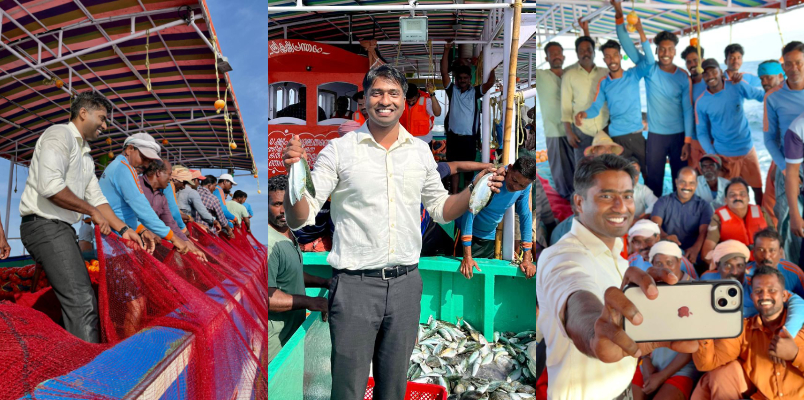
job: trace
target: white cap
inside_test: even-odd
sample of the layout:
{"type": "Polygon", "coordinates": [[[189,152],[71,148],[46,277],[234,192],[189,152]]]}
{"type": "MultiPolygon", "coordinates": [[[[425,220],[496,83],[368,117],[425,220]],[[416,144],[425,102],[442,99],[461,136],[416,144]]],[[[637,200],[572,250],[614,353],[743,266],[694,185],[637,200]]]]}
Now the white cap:
{"type": "Polygon", "coordinates": [[[124,148],[131,144],[136,148],[146,157],[153,160],[160,159],[159,153],[161,149],[158,143],[151,136],[146,133],[140,132],[130,136],[124,141],[124,148]]]}
{"type": "Polygon", "coordinates": [[[648,237],[660,234],[660,230],[659,226],[655,223],[649,220],[645,219],[641,219],[634,224],[630,229],[628,233],[629,238],[636,236],[648,237]]]}
{"type": "Polygon", "coordinates": [[[232,184],[236,186],[237,184],[234,180],[231,174],[226,173],[224,174],[223,174],[218,177],[218,181],[225,180],[232,182],[232,184]]]}
{"type": "Polygon", "coordinates": [[[652,264],[655,255],[660,254],[671,256],[681,259],[683,255],[682,249],[675,243],[670,241],[663,240],[653,245],[649,253],[649,259],[652,264]]]}

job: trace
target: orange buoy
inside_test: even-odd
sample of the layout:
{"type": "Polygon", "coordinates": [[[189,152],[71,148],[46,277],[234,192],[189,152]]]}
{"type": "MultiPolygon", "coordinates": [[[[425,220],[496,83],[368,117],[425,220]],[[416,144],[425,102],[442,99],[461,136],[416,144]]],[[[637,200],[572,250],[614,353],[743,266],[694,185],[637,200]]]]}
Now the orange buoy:
{"type": "Polygon", "coordinates": [[[217,109],[215,110],[220,110],[224,108],[225,107],[225,103],[223,100],[219,99],[215,101],[214,106],[217,109]]]}
{"type": "Polygon", "coordinates": [[[108,154],[108,157],[111,159],[115,158],[114,157],[114,153],[110,151],[108,154]]]}
{"type": "Polygon", "coordinates": [[[107,137],[105,141],[107,145],[111,145],[112,143],[112,141],[110,137],[107,137]]]}
{"type": "Polygon", "coordinates": [[[694,37],[690,39],[690,46],[697,47],[698,47],[699,42],[698,38],[694,37]]]}
{"type": "Polygon", "coordinates": [[[232,150],[233,148],[233,150],[237,148],[237,144],[233,142],[231,142],[230,145],[229,145],[232,150]]]}
{"type": "Polygon", "coordinates": [[[62,80],[56,80],[55,85],[59,89],[63,87],[64,83],[62,80]]]}
{"type": "Polygon", "coordinates": [[[632,11],[627,15],[626,19],[629,25],[635,25],[639,20],[639,18],[636,12],[635,11],[632,11]]]}
{"type": "Polygon", "coordinates": [[[261,194],[261,190],[258,190],[258,194],[261,194]]]}
{"type": "Polygon", "coordinates": [[[167,146],[169,142],[167,139],[163,139],[162,141],[162,145],[165,146],[167,146]]]}
{"type": "Polygon", "coordinates": [[[253,178],[258,178],[258,175],[256,174],[252,175],[255,177],[253,178]]]}

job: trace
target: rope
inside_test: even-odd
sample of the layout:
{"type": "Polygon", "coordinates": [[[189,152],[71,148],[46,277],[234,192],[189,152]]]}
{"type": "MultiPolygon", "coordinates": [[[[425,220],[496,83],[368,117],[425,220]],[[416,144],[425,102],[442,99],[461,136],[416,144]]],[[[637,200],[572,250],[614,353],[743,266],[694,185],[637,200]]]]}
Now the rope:
{"type": "Polygon", "coordinates": [[[398,66],[399,62],[399,58],[401,50],[401,40],[400,40],[397,46],[397,52],[394,65],[395,69],[398,66]]]}
{"type": "Polygon", "coordinates": [[[146,57],[145,64],[147,71],[146,88],[148,92],[152,91],[151,81],[150,76],[150,72],[149,51],[149,47],[150,29],[147,29],[145,34],[146,36],[146,43],[145,47],[146,57]]]}
{"type": "MultiPolygon", "coordinates": [[[[220,78],[219,74],[217,61],[218,57],[218,53],[216,43],[216,36],[212,35],[211,39],[211,43],[213,48],[213,51],[215,56],[214,63],[216,79],[216,98],[220,100],[220,78]]],[[[217,109],[217,113],[221,113],[221,109],[217,109]]]]}
{"type": "Polygon", "coordinates": [[[699,63],[696,69],[700,75],[704,72],[702,66],[701,67],[702,62],[701,47],[700,39],[701,29],[700,12],[699,8],[700,4],[700,0],[696,0],[696,7],[697,29],[697,50],[699,61],[699,63]]]}
{"type": "Polygon", "coordinates": [[[731,44],[733,43],[732,34],[733,27],[733,23],[730,23],[729,26],[729,43],[731,44]]]}
{"type": "MultiPolygon", "coordinates": [[[[435,87],[434,68],[433,58],[432,45],[432,40],[428,40],[427,49],[428,47],[428,65],[429,79],[434,80],[433,81],[435,87]]],[[[425,88],[426,88],[428,80],[428,79],[425,79],[425,88]]]]}
{"type": "Polygon", "coordinates": [[[515,102],[517,109],[517,137],[516,142],[517,144],[515,149],[516,159],[520,158],[519,157],[519,148],[524,144],[526,137],[525,122],[522,113],[522,109],[525,103],[524,99],[521,93],[517,92],[515,95],[515,102]]]}
{"type": "Polygon", "coordinates": [[[778,17],[781,10],[779,9],[778,8],[775,16],[775,20],[777,27],[777,28],[782,44],[783,48],[785,46],[785,42],[783,38],[782,31],[780,25],[780,23],[778,17]]]}

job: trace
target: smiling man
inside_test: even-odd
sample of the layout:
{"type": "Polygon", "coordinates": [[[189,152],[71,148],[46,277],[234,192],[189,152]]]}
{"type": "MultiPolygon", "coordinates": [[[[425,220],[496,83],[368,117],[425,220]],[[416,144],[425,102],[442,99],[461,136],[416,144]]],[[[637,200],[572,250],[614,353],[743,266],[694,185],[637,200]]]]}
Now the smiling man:
{"type": "Polygon", "coordinates": [[[717,61],[710,58],[702,63],[704,80],[708,88],[697,100],[695,107],[696,128],[701,146],[709,154],[721,155],[723,176],[728,179],[739,176],[745,179],[753,190],[757,204],[761,206],[762,192],[762,182],[757,153],[754,147],[750,129],[743,105],[745,98],[763,102],[765,92],[760,88],[753,87],[744,81],[736,83],[731,80],[726,81],[717,61]]]}
{"type": "Polygon", "coordinates": [[[780,236],[773,228],[767,228],[758,232],[754,236],[754,247],[753,251],[754,261],[747,264],[747,275],[752,276],[755,270],[759,267],[770,267],[778,269],[785,276],[785,289],[804,298],[804,272],[796,265],[782,258],[783,254],[780,244],[781,240],[780,236]]]}
{"type": "MultiPolygon", "coordinates": [[[[330,141],[318,155],[312,174],[316,197],[307,193],[295,205],[290,206],[288,191],[283,202],[287,224],[294,231],[313,222],[322,205],[331,197],[331,214],[334,226],[333,245],[327,260],[334,270],[329,290],[329,313],[331,343],[332,399],[357,400],[363,398],[371,365],[375,381],[374,396],[383,399],[403,399],[406,391],[406,375],[418,328],[422,290],[422,280],[417,267],[422,244],[421,225],[421,203],[437,223],[446,223],[462,215],[468,208],[471,191],[483,173],[461,193],[449,196],[445,189],[428,145],[409,134],[399,123],[404,106],[407,81],[399,71],[387,64],[370,69],[363,81],[368,121],[358,129],[330,141]]],[[[298,136],[288,141],[283,156],[286,169],[307,156],[298,136]]],[[[489,183],[492,191],[499,193],[503,178],[495,174],[489,183]]]]}
{"type": "Polygon", "coordinates": [[[728,179],[722,178],[719,173],[722,162],[719,156],[712,154],[707,154],[700,158],[700,168],[703,174],[697,177],[697,187],[695,194],[711,205],[713,211],[725,205],[726,186],[731,182],[728,179]]]}
{"type": "Polygon", "coordinates": [[[743,80],[751,86],[757,88],[762,88],[763,84],[760,79],[760,78],[752,74],[739,72],[740,69],[743,63],[744,51],[743,47],[737,43],[733,43],[724,48],[724,54],[725,58],[724,61],[727,68],[724,74],[727,79],[733,79],[737,77],[734,75],[740,75],[742,80],[743,80]]]}
{"type": "Polygon", "coordinates": [[[675,181],[677,192],[661,197],[654,205],[651,220],[661,227],[661,239],[673,241],[685,251],[685,256],[694,263],[698,261],[713,211],[710,205],[695,194],[697,183],[697,172],[690,167],[684,167],[679,173],[675,181]]]}
{"type": "MultiPolygon", "coordinates": [[[[700,47],[700,56],[698,53],[698,48],[694,46],[689,46],[681,53],[681,57],[685,62],[686,68],[690,76],[691,90],[691,98],[693,109],[697,99],[706,89],[706,84],[703,80],[703,75],[697,70],[705,55],[704,49],[700,47]]],[[[698,140],[697,132],[694,128],[691,135],[690,148],[690,153],[688,159],[688,165],[698,170],[699,162],[705,153],[698,140]]]]}
{"type": "MultiPolygon", "coordinates": [[[[628,230],[628,250],[630,254],[628,258],[629,266],[639,268],[646,271],[651,267],[652,263],[650,256],[653,250],[654,245],[660,242],[660,229],[658,225],[650,220],[639,220],[628,230]]],[[[693,279],[697,279],[698,275],[693,264],[682,255],[678,257],[679,268],[693,279]]],[[[671,243],[676,246],[674,242],[664,241],[671,243]]]]}
{"type": "Polygon", "coordinates": [[[726,205],[716,210],[711,219],[702,252],[703,256],[707,261],[711,259],[709,252],[713,250],[718,243],[728,240],[734,239],[750,247],[754,246],[754,234],[768,227],[775,228],[769,216],[757,205],[749,204],[748,184],[741,178],[737,177],[732,179],[726,189],[726,205]]]}

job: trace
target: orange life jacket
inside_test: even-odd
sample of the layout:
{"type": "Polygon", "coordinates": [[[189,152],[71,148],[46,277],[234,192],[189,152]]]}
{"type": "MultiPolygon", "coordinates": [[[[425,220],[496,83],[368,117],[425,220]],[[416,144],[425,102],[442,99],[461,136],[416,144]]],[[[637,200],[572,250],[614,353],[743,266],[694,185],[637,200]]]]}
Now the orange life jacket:
{"type": "Polygon", "coordinates": [[[430,96],[429,94],[421,91],[418,92],[420,96],[416,104],[412,108],[405,102],[405,109],[400,120],[400,122],[405,129],[413,136],[423,136],[429,134],[431,125],[434,121],[434,116],[431,116],[427,111],[426,103],[430,96]]]}
{"type": "Polygon", "coordinates": [[[621,253],[620,254],[623,258],[627,260],[629,259],[628,248],[628,236],[627,234],[622,237],[623,241],[623,249],[621,253]]]}
{"type": "Polygon", "coordinates": [[[353,113],[353,120],[357,122],[362,125],[366,122],[366,120],[364,116],[358,111],[357,111],[353,113]]]}
{"type": "Polygon", "coordinates": [[[749,205],[749,209],[744,220],[735,214],[725,206],[715,210],[721,219],[720,242],[732,239],[742,242],[747,246],[753,245],[754,234],[768,226],[759,206],[755,205],[749,205]]]}

